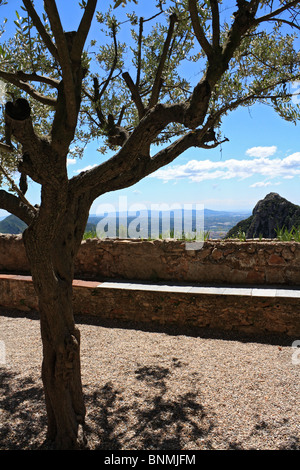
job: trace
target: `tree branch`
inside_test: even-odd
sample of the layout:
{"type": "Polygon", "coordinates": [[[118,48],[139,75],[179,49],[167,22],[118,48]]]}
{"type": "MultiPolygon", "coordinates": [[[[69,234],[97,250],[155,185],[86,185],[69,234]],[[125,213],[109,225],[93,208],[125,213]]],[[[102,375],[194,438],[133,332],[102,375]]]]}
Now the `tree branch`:
{"type": "Polygon", "coordinates": [[[98,191],[99,187],[105,184],[106,180],[111,180],[121,174],[132,171],[136,166],[139,161],[141,165],[145,165],[149,157],[149,153],[151,144],[158,134],[171,122],[177,121],[182,123],[183,115],[183,104],[173,105],[165,105],[159,104],[147,112],[138,125],[124,143],[121,149],[111,158],[91,170],[82,173],[72,179],[72,184],[76,185],[78,192],[92,190],[98,191]]]}
{"type": "Polygon", "coordinates": [[[42,76],[35,73],[26,73],[20,70],[16,72],[17,78],[18,78],[23,81],[34,81],[46,84],[54,88],[58,89],[60,82],[59,80],[46,76],[42,76]]]}
{"type": "Polygon", "coordinates": [[[293,28],[300,30],[300,26],[290,21],[284,19],[274,18],[270,18],[267,20],[265,21],[274,21],[286,24],[293,28]]]}
{"type": "Polygon", "coordinates": [[[73,44],[71,52],[71,60],[75,62],[80,62],[85,42],[90,29],[91,22],[97,5],[97,0],[88,0],[86,7],[76,34],[73,44]]]}
{"type": "Polygon", "coordinates": [[[28,13],[32,20],[34,25],[39,33],[51,55],[57,60],[59,60],[58,52],[52,40],[41,21],[39,16],[36,11],[31,0],[23,0],[23,3],[28,13]]]}
{"type": "Polygon", "coordinates": [[[207,133],[206,125],[201,129],[190,132],[177,140],[169,146],[158,152],[152,159],[146,152],[144,156],[133,162],[131,168],[126,170],[127,171],[117,173],[97,187],[94,187],[91,192],[92,198],[95,198],[107,192],[125,188],[131,186],[160,168],[172,162],[173,161],[186,150],[192,147],[211,148],[215,148],[227,139],[221,142],[216,142],[210,146],[205,143],[207,141],[206,137],[207,133]]]}
{"type": "Polygon", "coordinates": [[[119,117],[117,122],[117,126],[121,126],[122,118],[123,120],[124,113],[126,109],[126,107],[124,104],[121,109],[119,117]]]}
{"type": "Polygon", "coordinates": [[[116,30],[115,23],[112,24],[112,29],[114,44],[114,52],[115,52],[113,61],[111,69],[108,77],[104,82],[104,84],[101,90],[102,91],[99,91],[98,99],[100,100],[102,97],[108,85],[112,78],[114,70],[115,70],[117,64],[118,58],[118,51],[116,35],[116,30]]]}
{"type": "MultiPolygon", "coordinates": [[[[226,113],[235,109],[239,106],[251,101],[256,100],[265,100],[278,99],[283,97],[279,94],[265,94],[270,90],[279,85],[286,83],[286,80],[282,79],[277,82],[265,87],[260,90],[260,94],[256,93],[252,93],[246,96],[240,98],[232,102],[225,105],[215,112],[208,117],[206,125],[209,127],[213,127],[216,122],[220,119],[220,117],[226,113]]],[[[290,93],[285,96],[291,98],[294,96],[300,95],[297,94],[290,93]]]]}
{"type": "Polygon", "coordinates": [[[27,174],[35,181],[42,184],[52,178],[54,183],[56,180],[56,174],[53,165],[53,152],[51,152],[50,145],[46,139],[42,139],[35,133],[30,115],[31,110],[27,100],[20,98],[13,103],[7,101],[5,108],[5,126],[8,131],[6,134],[7,143],[9,146],[10,140],[12,134],[22,146],[23,157],[19,164],[19,171],[27,174]],[[49,148],[49,155],[46,153],[49,148]],[[40,158],[42,154],[44,158],[40,158]]]}
{"type": "Polygon", "coordinates": [[[162,105],[156,106],[153,110],[146,114],[120,151],[110,159],[93,169],[82,173],[72,179],[72,185],[76,186],[78,191],[90,191],[93,198],[112,190],[121,189],[133,184],[162,167],[170,163],[186,150],[192,147],[211,149],[228,140],[227,138],[221,141],[215,140],[210,146],[207,142],[214,140],[211,136],[211,131],[216,123],[224,113],[250,101],[254,99],[273,99],[276,95],[266,94],[269,87],[265,87],[261,94],[251,94],[226,105],[208,117],[202,128],[191,131],[178,139],[173,143],[150,158],[149,153],[150,145],[153,139],[169,122],[180,121],[182,110],[181,106],[166,106],[162,105]]]}
{"type": "MultiPolygon", "coordinates": [[[[219,46],[219,19],[216,0],[211,2],[213,17],[213,28],[215,35],[213,42],[213,48],[206,39],[199,20],[196,1],[189,0],[189,9],[195,34],[208,58],[208,67],[203,78],[196,86],[190,99],[182,103],[171,105],[157,104],[157,90],[153,92],[153,105],[143,116],[139,123],[125,142],[122,148],[111,158],[98,166],[71,179],[70,183],[77,191],[88,192],[92,199],[106,192],[127,187],[131,185],[169,163],[189,148],[196,147],[207,149],[214,148],[227,140],[218,141],[211,139],[210,131],[224,113],[254,99],[271,99],[272,95],[266,89],[240,98],[207,117],[208,108],[213,87],[227,69],[230,61],[244,36],[254,25],[254,18],[259,4],[258,0],[245,1],[238,0],[238,11],[234,13],[235,18],[233,22],[222,51],[216,51],[219,46]],[[150,145],[161,132],[172,122],[183,124],[194,130],[179,138],[169,146],[150,158],[150,145]],[[204,125],[201,129],[197,129],[200,125],[204,125]]],[[[166,41],[161,59],[162,69],[158,68],[155,80],[156,88],[161,78],[164,62],[164,52],[168,52],[170,45],[166,41]]],[[[129,74],[124,74],[123,77],[132,93],[137,91],[129,74]]],[[[133,100],[141,99],[140,93],[133,100]]]]}
{"type": "Polygon", "coordinates": [[[219,11],[218,0],[210,0],[210,4],[212,13],[212,29],[213,33],[212,38],[213,49],[217,51],[219,49],[220,33],[220,22],[219,11]]]}
{"type": "Polygon", "coordinates": [[[163,70],[167,56],[172,37],[174,29],[175,24],[177,20],[176,14],[172,14],[170,17],[170,22],[168,31],[166,39],[164,44],[162,53],[159,64],[157,69],[155,78],[150,99],[148,104],[148,108],[152,108],[157,103],[161,86],[161,81],[163,70]]]}
{"type": "Polygon", "coordinates": [[[238,10],[234,14],[235,18],[233,22],[224,45],[223,47],[222,56],[224,66],[228,66],[229,62],[232,58],[234,53],[240,44],[243,37],[248,30],[255,25],[255,16],[259,3],[252,4],[242,0],[237,2],[238,6],[238,10]]]}
{"type": "Polygon", "coordinates": [[[140,83],[141,63],[142,43],[142,39],[143,29],[144,18],[142,16],[139,21],[139,27],[138,46],[138,53],[137,70],[136,85],[138,91],[140,83]]]}
{"type": "Polygon", "coordinates": [[[38,210],[30,205],[24,204],[19,198],[12,194],[11,194],[4,190],[0,190],[0,207],[5,210],[6,210],[22,220],[29,226],[32,222],[38,210]]]}
{"type": "Polygon", "coordinates": [[[207,112],[212,90],[213,90],[215,85],[220,79],[225,71],[228,69],[229,63],[240,44],[243,37],[250,28],[253,27],[254,18],[258,2],[250,3],[244,0],[237,0],[238,11],[233,14],[235,18],[229,31],[225,42],[221,51],[213,50],[209,43],[206,44],[201,33],[197,9],[197,4],[196,0],[189,0],[189,9],[195,33],[201,41],[208,58],[208,66],[202,80],[196,85],[190,98],[186,105],[185,117],[183,122],[189,129],[195,129],[203,123],[207,112]]]}
{"type": "Polygon", "coordinates": [[[68,47],[67,39],[62,26],[55,0],[44,0],[45,9],[49,19],[51,27],[56,43],[59,59],[59,63],[62,69],[64,92],[66,98],[65,100],[65,104],[67,111],[67,119],[70,127],[75,127],[77,120],[77,106],[76,93],[69,48],[68,47]]]}
{"type": "Polygon", "coordinates": [[[43,95],[35,90],[30,84],[19,79],[22,74],[23,77],[23,72],[11,73],[0,70],[0,77],[21,89],[27,93],[32,97],[43,104],[50,106],[55,107],[57,102],[56,98],[51,97],[43,95]]]}
{"type": "Polygon", "coordinates": [[[95,109],[101,126],[103,127],[106,123],[106,121],[101,109],[101,105],[99,97],[100,97],[99,88],[99,84],[98,79],[95,75],[93,78],[94,96],[92,97],[90,97],[95,105],[95,109]]]}
{"type": "Polygon", "coordinates": [[[131,92],[132,98],[135,104],[138,111],[138,114],[140,119],[144,116],[145,112],[145,109],[140,95],[138,89],[137,85],[135,85],[129,73],[125,71],[122,75],[128,87],[131,92]]]}
{"type": "Polygon", "coordinates": [[[256,13],[257,10],[261,0],[251,0],[250,3],[250,11],[254,13],[256,13]]]}
{"type": "Polygon", "coordinates": [[[15,183],[8,173],[6,171],[0,163],[0,170],[4,175],[5,177],[9,182],[12,188],[18,195],[23,204],[26,205],[33,213],[35,209],[25,197],[21,190],[19,188],[15,183]]]}
{"type": "Polygon", "coordinates": [[[11,152],[15,150],[14,149],[12,145],[7,143],[6,144],[2,142],[0,142],[0,150],[11,153],[11,152]]]}
{"type": "MultiPolygon", "coordinates": [[[[119,151],[113,157],[92,170],[83,173],[72,179],[72,184],[78,185],[78,190],[88,190],[96,197],[106,191],[117,189],[124,184],[133,184],[144,176],[169,163],[188,148],[193,146],[205,148],[214,148],[221,143],[216,141],[209,146],[207,138],[209,131],[224,112],[253,99],[271,98],[272,97],[262,90],[229,104],[224,108],[206,118],[208,108],[213,87],[227,69],[230,61],[239,45],[244,34],[253,27],[258,2],[254,0],[250,2],[239,0],[237,12],[222,51],[215,54],[210,45],[209,54],[211,53],[208,66],[203,78],[196,86],[190,99],[181,103],[170,105],[157,104],[150,108],[145,114],[119,151]],[[151,159],[149,155],[151,143],[168,124],[178,122],[195,131],[189,132],[171,145],[157,154],[151,159]],[[203,125],[202,129],[196,129],[201,125],[203,125]]],[[[196,2],[189,0],[189,8],[193,15],[196,2]]],[[[215,31],[218,29],[217,20],[215,16],[215,31]]]]}
{"type": "Polygon", "coordinates": [[[178,139],[173,143],[169,146],[158,152],[152,157],[147,167],[147,174],[151,174],[158,169],[172,162],[178,156],[189,148],[194,147],[202,147],[202,141],[204,138],[207,131],[203,129],[191,131],[186,134],[178,139]]]}
{"type": "Polygon", "coordinates": [[[299,0],[294,0],[268,14],[256,19],[254,22],[255,25],[257,25],[261,23],[262,22],[267,21],[277,16],[290,8],[299,4],[299,0]]]}
{"type": "Polygon", "coordinates": [[[195,35],[201,47],[205,53],[208,59],[209,61],[213,55],[213,51],[211,46],[206,37],[203,29],[200,23],[200,21],[197,8],[197,1],[195,0],[189,0],[188,5],[188,9],[189,11],[192,24],[195,35]]]}
{"type": "Polygon", "coordinates": [[[207,150],[216,148],[217,147],[223,143],[228,142],[229,140],[229,139],[225,137],[224,139],[220,141],[216,141],[212,144],[208,145],[206,144],[204,144],[200,147],[207,150]]]}

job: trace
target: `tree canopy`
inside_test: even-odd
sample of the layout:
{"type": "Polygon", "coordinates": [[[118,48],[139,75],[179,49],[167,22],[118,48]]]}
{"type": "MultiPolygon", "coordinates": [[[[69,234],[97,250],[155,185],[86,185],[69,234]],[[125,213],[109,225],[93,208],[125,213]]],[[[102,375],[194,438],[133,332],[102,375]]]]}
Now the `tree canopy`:
{"type": "MultiPolygon", "coordinates": [[[[300,0],[238,0],[234,2],[217,0],[154,0],[147,2],[147,16],[136,14],[137,1],[115,0],[109,8],[94,0],[81,0],[79,24],[70,31],[65,31],[56,0],[23,0],[14,18],[14,33],[10,39],[4,36],[5,23],[1,28],[0,78],[6,85],[7,99],[3,99],[3,118],[0,125],[0,178],[4,175],[9,187],[0,191],[0,206],[23,220],[29,226],[22,235],[38,300],[43,348],[42,374],[48,421],[48,438],[60,449],[79,448],[78,428],[84,425],[85,411],[80,369],[80,333],[75,324],[72,301],[72,285],[74,274],[74,259],[81,243],[91,205],[95,199],[107,192],[128,187],[172,161],[189,148],[195,147],[210,150],[226,140],[222,133],[222,118],[239,106],[250,106],[257,102],[272,106],[283,119],[297,123],[300,116],[299,102],[293,95],[292,84],[300,78],[299,66],[300,60],[298,37],[300,0]],[[95,167],[70,178],[67,171],[67,159],[71,149],[81,156],[87,142],[98,138],[100,152],[110,149],[110,155],[95,167]],[[26,197],[28,177],[41,186],[41,204],[34,207],[26,197]],[[20,175],[19,183],[14,179],[17,171],[20,175]]],[[[0,1],[0,8],[4,12],[6,2],[0,1]]]]}
{"type": "MultiPolygon", "coordinates": [[[[72,144],[73,152],[80,156],[91,139],[99,140],[99,149],[103,154],[108,148],[120,154],[123,161],[130,160],[129,168],[133,168],[133,160],[126,150],[126,143],[131,141],[134,134],[154,126],[147,139],[143,139],[142,153],[149,155],[149,147],[154,143],[165,144],[165,149],[143,164],[135,167],[140,178],[173,160],[177,155],[191,146],[209,148],[217,146],[223,140],[221,128],[223,116],[238,106],[250,106],[257,101],[272,106],[283,119],[296,123],[299,118],[299,105],[292,101],[291,83],[299,79],[298,25],[299,5],[297,1],[244,1],[230,2],[182,0],[152,1],[150,17],[139,17],[135,11],[136,2],[116,1],[103,11],[96,11],[94,19],[97,23],[98,37],[89,38],[82,56],[85,72],[82,89],[81,107],[75,138],[72,144]],[[194,68],[197,79],[190,80],[186,72],[187,66],[194,68]]],[[[64,75],[68,76],[68,69],[64,70],[55,44],[63,31],[57,10],[57,26],[50,8],[45,1],[45,11],[38,16],[32,1],[24,1],[14,19],[15,33],[13,37],[3,42],[0,49],[0,79],[6,83],[6,93],[15,99],[25,97],[29,102],[35,131],[41,135],[49,135],[55,114],[59,84],[64,75]]],[[[20,154],[17,144],[14,152],[2,153],[1,164],[8,174],[17,167],[20,154]]],[[[102,164],[94,173],[95,177],[104,171],[106,165],[102,164]]],[[[89,2],[83,1],[78,4],[86,13],[89,2]]],[[[65,36],[71,45],[73,32],[68,32],[65,36]]],[[[2,141],[5,141],[4,121],[2,121],[2,141]]],[[[116,182],[113,189],[117,189],[120,185],[116,182]]],[[[127,179],[121,187],[131,182],[127,179]]],[[[93,17],[86,15],[90,23],[93,17]]]]}

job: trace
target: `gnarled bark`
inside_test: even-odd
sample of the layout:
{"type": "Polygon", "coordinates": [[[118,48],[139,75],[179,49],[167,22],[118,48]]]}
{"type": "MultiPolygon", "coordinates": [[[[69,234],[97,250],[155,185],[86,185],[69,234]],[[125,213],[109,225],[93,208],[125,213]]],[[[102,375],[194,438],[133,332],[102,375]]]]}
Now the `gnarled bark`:
{"type": "Polygon", "coordinates": [[[73,313],[72,301],[73,261],[78,250],[88,215],[88,205],[72,210],[76,206],[74,200],[69,212],[57,217],[60,222],[56,229],[56,237],[47,241],[47,226],[42,218],[31,225],[24,233],[24,241],[26,252],[30,262],[33,281],[38,296],[41,325],[41,333],[43,349],[42,376],[48,420],[48,428],[47,437],[53,444],[55,449],[79,449],[86,445],[84,438],[85,408],[81,378],[80,355],[80,333],[75,324],[73,313]],[[45,232],[45,236],[42,241],[40,236],[36,236],[42,228],[45,232]]]}
{"type": "MultiPolygon", "coordinates": [[[[79,441],[79,425],[84,426],[85,414],[85,408],[82,389],[80,367],[80,333],[74,322],[70,322],[70,312],[65,310],[64,306],[54,302],[49,305],[48,301],[43,301],[43,296],[40,292],[39,301],[39,309],[41,317],[41,333],[43,345],[43,353],[42,376],[45,394],[48,422],[48,428],[47,437],[54,445],[56,449],[64,450],[81,448],[85,443],[79,441]]],[[[61,288],[57,287],[58,294],[61,288]]]]}

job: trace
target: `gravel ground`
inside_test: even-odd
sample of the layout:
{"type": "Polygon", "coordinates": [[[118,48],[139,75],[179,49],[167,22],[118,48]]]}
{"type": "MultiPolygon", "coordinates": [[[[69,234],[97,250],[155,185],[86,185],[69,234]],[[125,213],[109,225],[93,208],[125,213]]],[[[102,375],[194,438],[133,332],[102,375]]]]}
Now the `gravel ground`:
{"type": "MultiPolygon", "coordinates": [[[[207,332],[146,329],[141,325],[106,323],[95,318],[76,317],[82,336],[82,376],[87,408],[86,428],[91,449],[128,450],[249,450],[300,450],[300,422],[299,418],[300,400],[300,364],[293,364],[292,359],[295,349],[291,347],[293,339],[271,338],[250,338],[207,332]]],[[[34,313],[28,314],[7,310],[0,313],[0,343],[2,350],[0,412],[0,450],[44,448],[46,419],[40,373],[41,359],[41,344],[38,315],[34,313]],[[3,358],[3,345],[5,345],[5,364],[3,358]]]]}

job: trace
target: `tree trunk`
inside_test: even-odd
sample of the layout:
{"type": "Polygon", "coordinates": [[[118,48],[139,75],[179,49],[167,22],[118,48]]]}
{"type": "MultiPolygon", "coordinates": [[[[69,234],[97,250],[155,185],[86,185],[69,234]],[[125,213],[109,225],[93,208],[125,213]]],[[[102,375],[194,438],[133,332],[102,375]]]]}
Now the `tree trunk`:
{"type": "MultiPolygon", "coordinates": [[[[79,426],[84,426],[85,414],[85,408],[82,389],[80,366],[80,332],[75,326],[74,322],[70,323],[69,318],[70,314],[69,309],[65,310],[66,305],[60,305],[57,301],[49,304],[47,299],[49,292],[44,295],[40,293],[39,306],[41,318],[41,333],[43,345],[43,354],[42,375],[48,420],[48,428],[47,437],[54,445],[56,449],[78,449],[85,443],[79,441],[79,426]]],[[[60,292],[59,286],[57,290],[51,294],[60,292]]]]}
{"type": "MultiPolygon", "coordinates": [[[[74,321],[72,301],[73,260],[79,247],[87,216],[81,222],[81,230],[76,229],[73,223],[73,231],[69,231],[71,225],[64,219],[54,241],[47,241],[46,237],[37,236],[35,223],[31,225],[24,233],[24,242],[28,258],[29,258],[34,286],[38,296],[41,325],[41,333],[43,348],[42,377],[44,389],[48,422],[47,438],[53,443],[55,449],[78,449],[85,446],[84,437],[79,437],[80,431],[84,433],[85,409],[81,379],[80,356],[80,333],[74,321]],[[78,232],[76,238],[74,233],[78,232]]],[[[73,212],[69,209],[69,215],[73,212]]],[[[42,227],[46,231],[48,227],[42,227]]]]}

